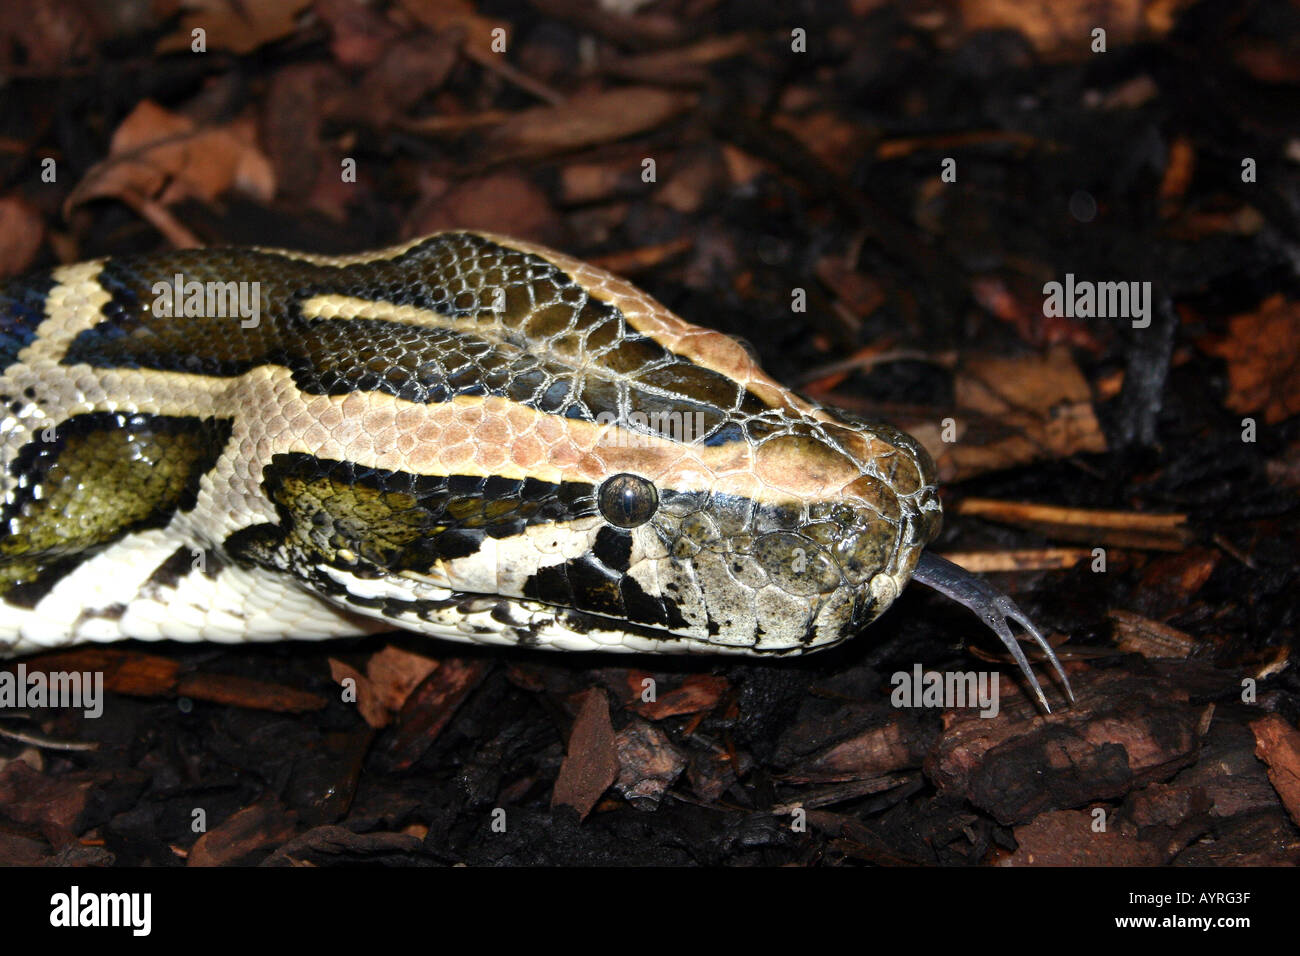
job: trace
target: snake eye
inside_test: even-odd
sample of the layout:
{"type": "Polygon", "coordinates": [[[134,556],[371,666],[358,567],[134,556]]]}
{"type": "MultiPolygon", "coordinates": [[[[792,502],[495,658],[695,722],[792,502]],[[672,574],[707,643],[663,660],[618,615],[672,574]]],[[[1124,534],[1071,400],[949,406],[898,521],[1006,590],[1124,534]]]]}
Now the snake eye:
{"type": "Polygon", "coordinates": [[[599,506],[601,513],[607,521],[620,528],[632,528],[644,524],[654,515],[658,506],[657,491],[651,482],[637,475],[622,473],[609,478],[599,489],[599,506]]]}

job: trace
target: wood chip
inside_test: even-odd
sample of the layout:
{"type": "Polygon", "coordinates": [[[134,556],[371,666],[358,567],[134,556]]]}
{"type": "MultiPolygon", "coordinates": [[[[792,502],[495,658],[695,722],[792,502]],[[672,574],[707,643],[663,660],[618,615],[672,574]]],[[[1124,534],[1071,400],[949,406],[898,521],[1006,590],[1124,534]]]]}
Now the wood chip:
{"type": "Polygon", "coordinates": [[[1040,813],[1122,796],[1143,783],[1164,780],[1195,760],[1197,752],[1197,712],[1188,706],[1186,693],[1165,683],[1116,671],[1072,672],[1076,702],[1045,717],[1012,680],[1000,680],[1000,712],[997,720],[982,719],[978,710],[955,710],[945,713],[946,733],[925,759],[925,773],[941,790],[965,799],[1007,825],[1027,822],[1040,813]]]}
{"type": "Polygon", "coordinates": [[[1108,615],[1115,624],[1117,646],[1125,652],[1137,653],[1147,658],[1186,658],[1198,652],[1204,651],[1209,645],[1179,630],[1134,613],[1122,610],[1111,610],[1108,615]]]}
{"type": "Polygon", "coordinates": [[[413,765],[436,740],[465,699],[480,683],[492,666],[490,661],[452,658],[443,660],[440,665],[407,699],[398,718],[398,727],[386,752],[391,769],[404,770],[413,765]]]}
{"type": "Polygon", "coordinates": [[[1139,839],[1135,827],[1115,825],[1097,832],[1093,813],[1076,810],[1061,810],[1040,815],[1030,823],[1013,829],[1018,849],[1003,865],[1016,866],[1152,866],[1167,863],[1169,856],[1167,850],[1159,844],[1139,839]]]}
{"type": "Polygon", "coordinates": [[[292,837],[296,829],[296,815],[275,802],[263,802],[241,809],[212,829],[200,836],[188,853],[187,866],[194,867],[216,866],[237,863],[262,848],[282,843],[292,837]]]}
{"type": "Polygon", "coordinates": [[[390,645],[370,656],[366,664],[366,673],[378,694],[382,704],[392,712],[398,712],[413,691],[439,666],[439,662],[429,657],[411,652],[395,646],[390,645]]]}
{"type": "Polygon", "coordinates": [[[381,695],[375,688],[369,678],[347,663],[331,658],[329,664],[332,678],[347,692],[354,693],[358,712],[370,727],[377,729],[383,728],[391,722],[392,712],[385,705],[381,695]]]}
{"type": "Polygon", "coordinates": [[[1191,530],[1186,526],[1187,516],[1183,514],[1151,514],[1134,512],[1079,508],[1023,502],[1012,502],[972,497],[960,500],[947,509],[950,513],[977,517],[1038,531],[1056,538],[1087,542],[1095,546],[1129,547],[1162,550],[1182,550],[1191,539],[1191,530]]]}
{"type": "Polygon", "coordinates": [[[319,695],[272,682],[228,674],[198,672],[185,675],[178,680],[175,691],[178,695],[222,704],[289,713],[305,712],[323,709],[327,702],[319,695]]]}
{"type": "Polygon", "coordinates": [[[788,783],[830,783],[874,778],[897,771],[920,766],[935,736],[935,729],[921,718],[915,710],[893,711],[894,719],[887,724],[873,727],[823,749],[809,759],[801,762],[782,778],[788,783]]]}
{"type": "Polygon", "coordinates": [[[653,810],[686,767],[687,758],[672,742],[666,733],[645,720],[633,719],[615,735],[615,745],[619,766],[615,788],[629,801],[640,809],[653,810]]]}
{"type": "Polygon", "coordinates": [[[1268,776],[1293,821],[1300,827],[1300,732],[1277,715],[1270,715],[1250,724],[1257,741],[1256,754],[1268,767],[1268,776]]]}
{"type": "MultiPolygon", "coordinates": [[[[105,690],[133,696],[164,696],[174,693],[181,666],[179,662],[168,657],[119,648],[88,647],[72,651],[40,655],[24,660],[28,673],[39,670],[47,674],[54,671],[103,673],[105,690]]],[[[7,664],[4,669],[12,670],[15,665],[7,664]]]]}
{"type": "Polygon", "coordinates": [[[390,856],[398,865],[408,862],[410,857],[419,852],[422,838],[410,833],[377,832],[373,833],[356,833],[342,826],[324,824],[295,837],[275,851],[262,865],[267,866],[311,866],[385,862],[390,856]]]}
{"type": "MultiPolygon", "coordinates": [[[[702,712],[713,709],[730,686],[726,678],[710,675],[689,675],[678,688],[657,695],[655,701],[641,701],[638,695],[637,702],[629,705],[627,709],[651,720],[657,721],[673,716],[702,712]]],[[[640,686],[634,686],[633,692],[639,694],[640,686]]]]}
{"type": "Polygon", "coordinates": [[[1016,572],[1040,570],[1062,570],[1093,559],[1092,549],[1074,548],[1038,548],[1000,551],[943,552],[941,556],[967,570],[977,574],[996,572],[1016,572]]]}
{"type": "Polygon", "coordinates": [[[568,806],[574,808],[583,820],[590,813],[606,789],[618,778],[620,767],[617,743],[610,719],[608,701],[602,688],[592,688],[583,694],[581,706],[571,732],[565,758],[553,789],[552,806],[568,806]]]}
{"type": "Polygon", "coordinates": [[[0,771],[0,815],[12,822],[36,826],[53,845],[59,846],[73,841],[90,795],[101,781],[97,775],[81,772],[54,777],[35,771],[23,761],[13,761],[0,771]]]}
{"type": "MultiPolygon", "coordinates": [[[[978,31],[1011,30],[1020,33],[1047,62],[1071,62],[1084,60],[1093,55],[1091,48],[1091,32],[1098,27],[1105,30],[1108,49],[1132,44],[1141,39],[1154,39],[1172,27],[1171,18],[1152,18],[1145,15],[1149,0],[1108,0],[1104,3],[1062,3],[1057,0],[957,0],[962,36],[978,31]]],[[[1187,6],[1191,0],[1176,0],[1177,6],[1187,6]]]]}

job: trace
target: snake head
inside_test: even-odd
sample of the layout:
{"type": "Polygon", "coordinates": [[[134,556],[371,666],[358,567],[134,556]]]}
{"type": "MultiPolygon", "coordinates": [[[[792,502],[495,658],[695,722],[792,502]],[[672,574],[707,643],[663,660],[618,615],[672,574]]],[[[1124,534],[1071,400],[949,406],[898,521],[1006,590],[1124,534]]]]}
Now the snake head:
{"type": "Polygon", "coordinates": [[[622,523],[605,498],[636,494],[656,505],[644,508],[637,525],[618,529],[627,550],[619,589],[633,591],[646,612],[638,623],[658,627],[683,650],[732,651],[755,654],[796,654],[830,646],[852,635],[883,612],[903,589],[925,545],[937,532],[941,518],[930,458],[912,439],[889,427],[850,422],[822,413],[759,431],[755,440],[737,443],[729,459],[705,445],[697,456],[688,448],[662,467],[613,474],[601,485],[601,516],[622,523]]]}

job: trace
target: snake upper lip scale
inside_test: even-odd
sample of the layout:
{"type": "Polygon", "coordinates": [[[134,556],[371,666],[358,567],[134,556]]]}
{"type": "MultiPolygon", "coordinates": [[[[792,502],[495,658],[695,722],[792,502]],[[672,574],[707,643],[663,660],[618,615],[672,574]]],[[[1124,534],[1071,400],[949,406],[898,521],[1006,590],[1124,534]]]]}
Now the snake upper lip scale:
{"type": "Polygon", "coordinates": [[[793,655],[837,644],[885,611],[912,577],[973,609],[1010,651],[1044,709],[1051,709],[1008,623],[1022,624],[1071,691],[1049,643],[1007,596],[924,549],[941,527],[934,464],[916,440],[887,424],[857,420],[802,398],[768,377],[735,339],[682,321],[637,288],[591,265],[533,244],[487,234],[449,231],[367,254],[335,258],[269,249],[206,249],[104,259],[58,267],[0,284],[0,481],[0,654],[123,638],[237,641],[342,636],[400,627],[457,640],[575,650],[793,655]]]}

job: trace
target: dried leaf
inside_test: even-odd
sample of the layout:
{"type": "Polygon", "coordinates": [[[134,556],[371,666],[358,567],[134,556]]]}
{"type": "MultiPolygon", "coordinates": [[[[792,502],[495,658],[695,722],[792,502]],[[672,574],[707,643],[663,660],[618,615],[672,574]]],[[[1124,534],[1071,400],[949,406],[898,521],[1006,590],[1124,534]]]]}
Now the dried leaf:
{"type": "Polygon", "coordinates": [[[773,115],[772,125],[788,133],[796,139],[827,168],[844,177],[849,177],[862,156],[870,151],[871,136],[862,125],[846,120],[844,116],[832,110],[822,110],[810,114],[794,115],[783,113],[773,115]]]}
{"type": "MultiPolygon", "coordinates": [[[[275,171],[277,182],[283,183],[283,199],[300,200],[308,194],[325,164],[321,133],[322,118],[322,100],[336,87],[342,87],[344,81],[328,63],[293,64],[276,72],[269,85],[262,107],[262,142],[275,171]]],[[[335,162],[331,179],[340,179],[335,162]]]]}
{"type": "Polygon", "coordinates": [[[290,36],[297,28],[297,16],[310,5],[312,0],[200,0],[184,0],[183,6],[186,11],[177,30],[161,39],[155,49],[160,53],[192,50],[195,29],[203,29],[206,48],[228,50],[238,54],[249,53],[261,46],[290,36]]]}
{"type": "Polygon", "coordinates": [[[1201,342],[1202,349],[1227,360],[1229,375],[1229,392],[1226,405],[1235,412],[1246,413],[1263,409],[1266,423],[1274,424],[1300,412],[1300,302],[1287,301],[1279,294],[1265,301],[1257,312],[1238,315],[1230,319],[1229,332],[1224,339],[1201,342]]]}
{"type": "Polygon", "coordinates": [[[400,31],[370,5],[352,0],[314,0],[314,11],[328,26],[332,35],[330,48],[334,58],[340,65],[351,68],[367,67],[383,59],[388,49],[401,35],[400,31]]]}
{"type": "Polygon", "coordinates": [[[370,126],[381,127],[390,122],[394,116],[402,115],[429,93],[440,88],[459,59],[458,46],[443,35],[432,39],[422,35],[408,38],[390,45],[383,58],[368,71],[362,82],[362,106],[367,112],[363,118],[370,126]]]}
{"type": "Polygon", "coordinates": [[[550,155],[607,143],[656,128],[693,105],[695,96],[649,88],[638,87],[604,92],[580,94],[559,105],[538,107],[517,114],[497,128],[488,139],[488,153],[497,161],[550,155]]]}
{"type": "Polygon", "coordinates": [[[1052,348],[1046,355],[986,356],[970,360],[956,376],[955,393],[960,431],[957,442],[941,442],[936,449],[941,479],[948,481],[1049,457],[1062,458],[1080,452],[1105,452],[1106,442],[1092,408],[1090,388],[1066,348],[1052,348]],[[978,422],[979,431],[967,427],[978,422]]]}
{"type": "Polygon", "coordinates": [[[65,201],[65,216],[71,209],[94,198],[143,197],[167,205],[190,197],[209,202],[229,189],[237,189],[261,201],[269,201],[275,192],[275,178],[269,159],[255,146],[256,136],[252,121],[243,120],[220,127],[196,128],[193,121],[145,99],[122,123],[112,137],[109,157],[91,168],[65,201]]]}
{"type": "Polygon", "coordinates": [[[414,234],[421,234],[443,230],[469,228],[500,232],[523,239],[544,242],[555,239],[561,226],[545,192],[523,175],[513,172],[503,172],[460,183],[447,190],[412,217],[414,234]]]}

